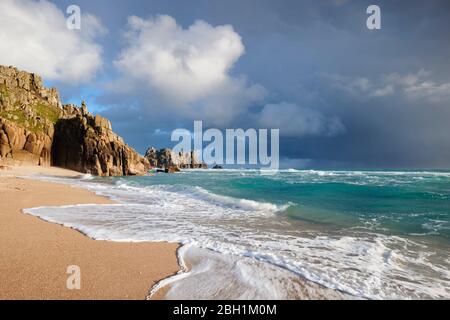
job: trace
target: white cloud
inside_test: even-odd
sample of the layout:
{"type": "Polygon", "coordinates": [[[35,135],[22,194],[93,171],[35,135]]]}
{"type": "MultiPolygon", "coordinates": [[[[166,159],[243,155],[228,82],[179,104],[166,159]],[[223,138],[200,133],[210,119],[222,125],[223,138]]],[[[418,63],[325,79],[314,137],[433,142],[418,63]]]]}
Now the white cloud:
{"type": "Polygon", "coordinates": [[[405,89],[405,93],[409,95],[412,98],[421,99],[425,99],[429,100],[433,102],[441,102],[445,100],[447,101],[450,100],[450,83],[446,83],[438,84],[432,81],[426,81],[413,86],[411,86],[405,89]]]}
{"type": "Polygon", "coordinates": [[[47,1],[17,0],[0,0],[0,64],[7,65],[12,65],[24,70],[36,73],[49,80],[56,80],[67,83],[78,83],[88,81],[92,78],[102,65],[101,47],[93,41],[97,35],[105,33],[105,29],[97,18],[91,15],[82,15],[81,24],[81,30],[69,30],[66,25],[66,15],[53,4],[47,1]]]}
{"type": "Polygon", "coordinates": [[[114,63],[117,68],[122,72],[123,78],[116,88],[120,90],[133,90],[136,84],[140,87],[144,86],[154,99],[158,99],[165,108],[171,108],[181,115],[195,119],[200,117],[204,120],[208,120],[213,124],[225,124],[246,111],[253,102],[259,101],[265,96],[265,91],[260,85],[249,85],[247,79],[243,76],[235,77],[230,74],[232,67],[245,51],[241,38],[230,25],[213,26],[203,21],[197,21],[187,28],[182,28],[171,16],[163,15],[146,20],[135,16],[129,17],[126,35],[127,45],[114,63]]]}
{"type": "Polygon", "coordinates": [[[331,83],[332,87],[345,92],[355,98],[365,99],[391,96],[395,94],[399,94],[408,99],[416,101],[423,100],[430,102],[441,102],[446,100],[450,100],[450,82],[439,83],[431,79],[432,73],[423,69],[413,73],[391,73],[375,79],[370,79],[363,77],[353,77],[334,74],[326,74],[322,76],[331,83]]]}
{"type": "Polygon", "coordinates": [[[430,77],[431,73],[422,69],[414,73],[409,73],[405,74],[397,73],[391,73],[384,77],[384,82],[387,83],[401,87],[408,87],[416,85],[419,82],[424,79],[430,77]]]}
{"type": "Polygon", "coordinates": [[[381,97],[393,95],[395,92],[394,86],[389,84],[384,87],[376,89],[371,93],[371,96],[377,97],[381,97]]]}
{"type": "MultiPolygon", "coordinates": [[[[266,92],[260,85],[250,85],[245,76],[233,76],[230,71],[245,51],[241,38],[230,25],[213,26],[203,21],[197,21],[188,27],[183,29],[171,16],[163,15],[148,19],[143,19],[135,16],[129,17],[125,35],[126,45],[114,63],[122,75],[122,79],[113,86],[114,90],[124,93],[137,93],[148,100],[141,102],[150,109],[153,118],[161,115],[165,117],[172,112],[176,118],[204,120],[209,125],[223,126],[231,124],[242,115],[252,122],[247,124],[267,128],[280,128],[280,134],[285,136],[326,135],[331,136],[343,131],[344,127],[338,117],[328,117],[316,110],[300,107],[292,103],[266,104],[261,112],[254,114],[252,119],[247,118],[251,105],[262,105],[266,92]]],[[[364,80],[354,86],[365,87],[364,80]]]]}
{"type": "Polygon", "coordinates": [[[431,72],[422,69],[417,72],[403,75],[396,73],[391,74],[386,77],[387,82],[398,87],[403,93],[407,97],[414,100],[426,100],[432,102],[440,102],[446,100],[450,100],[450,82],[438,83],[430,79],[431,75],[431,72]]]}
{"type": "Polygon", "coordinates": [[[269,104],[265,105],[262,111],[258,116],[258,120],[260,125],[265,128],[276,128],[280,129],[280,135],[288,137],[299,137],[309,135],[318,135],[333,136],[341,133],[345,131],[345,128],[340,119],[334,116],[332,117],[327,117],[320,112],[314,109],[301,107],[295,104],[283,102],[278,104],[269,104]]]}
{"type": "Polygon", "coordinates": [[[345,92],[353,96],[359,96],[367,94],[373,88],[373,84],[368,78],[362,77],[355,77],[345,76],[338,74],[323,74],[322,77],[331,83],[332,87],[345,92]]]}

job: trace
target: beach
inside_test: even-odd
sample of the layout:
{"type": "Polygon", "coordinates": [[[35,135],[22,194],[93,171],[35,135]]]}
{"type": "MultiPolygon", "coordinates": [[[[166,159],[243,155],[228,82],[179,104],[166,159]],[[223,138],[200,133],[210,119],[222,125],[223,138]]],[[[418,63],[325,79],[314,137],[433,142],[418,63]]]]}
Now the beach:
{"type": "Polygon", "coordinates": [[[0,298],[11,299],[262,299],[448,299],[450,279],[448,253],[448,186],[450,172],[426,171],[326,171],[286,169],[273,176],[261,176],[259,172],[251,169],[185,170],[176,174],[161,173],[148,176],[100,177],[54,168],[16,167],[9,170],[0,170],[0,298]],[[66,283],[68,277],[67,266],[79,266],[81,270],[81,290],[67,290],[66,283]],[[383,201],[373,202],[374,197],[383,201]]]}
{"type": "Polygon", "coordinates": [[[188,267],[189,272],[163,280],[153,298],[180,299],[342,299],[352,298],[373,299],[440,299],[449,297],[448,236],[448,186],[450,172],[426,171],[333,171],[288,169],[279,171],[276,175],[262,176],[257,170],[245,169],[205,170],[184,170],[176,174],[157,173],[150,176],[112,177],[98,177],[84,175],[77,179],[42,178],[56,182],[80,187],[117,201],[120,204],[35,208],[26,210],[27,214],[76,229],[94,239],[124,242],[163,241],[183,244],[177,253],[180,266],[188,267]]]}
{"type": "Polygon", "coordinates": [[[156,282],[179,271],[176,254],[178,243],[148,242],[130,243],[94,240],[75,230],[44,221],[36,217],[23,213],[21,209],[45,206],[54,206],[84,204],[113,204],[114,202],[89,191],[67,185],[22,178],[22,176],[41,175],[72,177],[80,174],[76,172],[57,168],[28,166],[7,168],[0,170],[0,299],[132,299],[141,300],[146,299],[150,289],[156,282]],[[66,283],[68,278],[67,267],[74,265],[79,266],[81,274],[81,289],[68,290],[66,283]]]}

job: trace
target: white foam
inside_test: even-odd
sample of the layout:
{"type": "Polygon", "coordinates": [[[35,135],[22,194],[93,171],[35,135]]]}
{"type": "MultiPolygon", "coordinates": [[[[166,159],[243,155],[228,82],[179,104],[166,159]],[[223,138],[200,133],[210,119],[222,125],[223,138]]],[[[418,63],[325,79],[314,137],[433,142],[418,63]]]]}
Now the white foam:
{"type": "Polygon", "coordinates": [[[249,258],[217,253],[213,251],[199,248],[191,245],[185,245],[179,249],[180,262],[192,266],[190,270],[186,270],[157,284],[152,290],[151,295],[163,287],[168,287],[165,299],[186,299],[190,300],[207,299],[250,299],[255,300],[280,299],[350,299],[354,297],[321,286],[305,280],[284,269],[249,258]],[[214,281],[210,280],[214,277],[214,281]]]}
{"type": "Polygon", "coordinates": [[[270,213],[281,212],[287,209],[291,204],[280,205],[276,205],[271,203],[265,202],[260,202],[252,200],[245,199],[241,199],[220,195],[209,192],[205,189],[198,187],[194,187],[197,193],[203,196],[203,199],[209,200],[227,205],[229,205],[240,208],[245,210],[266,212],[270,213]]]}
{"type": "MultiPolygon", "coordinates": [[[[263,283],[259,276],[265,278],[272,274],[279,274],[262,287],[272,288],[271,298],[284,297],[283,287],[274,284],[287,275],[283,273],[273,273],[272,267],[277,266],[331,289],[335,289],[355,296],[374,299],[413,298],[450,298],[450,261],[435,261],[435,256],[446,256],[448,252],[437,252],[437,248],[429,248],[424,244],[398,237],[380,235],[348,230],[343,234],[324,234],[292,226],[292,222],[277,214],[287,206],[234,198],[217,195],[200,188],[160,185],[143,187],[133,186],[123,180],[114,185],[100,184],[82,180],[81,185],[100,194],[112,197],[122,203],[115,205],[86,205],[32,208],[24,211],[47,220],[75,228],[95,239],[119,241],[166,241],[190,244],[193,249],[179,252],[181,256],[194,261],[192,270],[160,284],[160,287],[170,284],[170,298],[193,296],[186,293],[187,284],[193,281],[207,292],[217,291],[217,297],[231,297],[216,285],[221,281],[207,282],[222,270],[222,274],[216,279],[229,277],[223,270],[232,270],[233,283],[247,289],[236,297],[264,297],[262,288],[250,287],[244,283],[263,283]],[[211,252],[198,251],[194,248],[205,248],[228,255],[210,257],[211,252]],[[241,258],[237,257],[252,258],[240,263],[240,268],[235,265],[241,258]],[[207,254],[209,259],[198,259],[199,255],[207,254]],[[270,267],[254,261],[270,263],[270,267]],[[249,278],[253,271],[256,278],[249,278]]],[[[80,183],[76,180],[65,180],[71,183],[80,183]]]]}
{"type": "Polygon", "coordinates": [[[84,174],[78,178],[82,179],[80,180],[93,180],[94,178],[94,176],[90,174],[84,174]]]}
{"type": "MultiPolygon", "coordinates": [[[[192,211],[189,206],[168,202],[162,202],[154,204],[83,205],[59,207],[45,207],[24,210],[25,212],[77,229],[95,239],[121,241],[163,241],[189,243],[197,247],[206,248],[225,254],[250,258],[281,267],[316,283],[360,297],[377,299],[386,298],[449,298],[450,279],[449,266],[433,263],[432,257],[435,253],[405,239],[383,236],[364,237],[346,236],[319,236],[289,229],[288,225],[271,217],[236,214],[232,215],[210,211],[211,208],[192,211]],[[417,258],[417,252],[422,252],[421,257],[417,258]],[[428,270],[425,274],[423,268],[428,270]]],[[[218,268],[210,266],[212,271],[218,268]]],[[[222,207],[215,207],[220,211],[222,207]]]]}

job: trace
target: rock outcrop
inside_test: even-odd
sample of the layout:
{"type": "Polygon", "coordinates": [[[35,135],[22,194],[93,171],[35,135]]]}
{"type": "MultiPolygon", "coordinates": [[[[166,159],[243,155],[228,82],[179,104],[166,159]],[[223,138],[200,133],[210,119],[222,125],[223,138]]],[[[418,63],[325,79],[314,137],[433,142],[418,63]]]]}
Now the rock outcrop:
{"type": "Polygon", "coordinates": [[[175,168],[182,169],[207,168],[207,165],[199,161],[195,151],[174,153],[171,149],[166,148],[158,150],[154,148],[149,148],[146,153],[145,156],[148,161],[152,167],[163,168],[175,171],[177,170],[175,168]]]}
{"type": "Polygon", "coordinates": [[[54,165],[100,176],[142,175],[147,172],[150,166],[147,160],[130,147],[124,143],[123,139],[113,132],[109,121],[98,115],[94,116],[88,112],[85,104],[83,103],[81,109],[71,105],[67,105],[63,106],[63,117],[55,124],[55,135],[53,145],[52,157],[54,165]]]}
{"type": "Polygon", "coordinates": [[[53,165],[95,175],[105,176],[141,175],[146,173],[149,168],[148,160],[141,156],[124,142],[119,136],[112,131],[111,123],[106,119],[98,115],[94,116],[88,112],[85,102],[80,108],[73,105],[61,105],[56,88],[48,89],[43,86],[42,80],[39,76],[9,67],[0,66],[0,164],[13,165],[29,164],[46,166],[53,165]]]}
{"type": "Polygon", "coordinates": [[[51,165],[51,151],[54,132],[54,125],[61,115],[62,111],[58,93],[56,89],[48,89],[43,87],[42,79],[37,75],[17,70],[16,68],[0,66],[0,163],[15,165],[16,164],[51,165]]]}

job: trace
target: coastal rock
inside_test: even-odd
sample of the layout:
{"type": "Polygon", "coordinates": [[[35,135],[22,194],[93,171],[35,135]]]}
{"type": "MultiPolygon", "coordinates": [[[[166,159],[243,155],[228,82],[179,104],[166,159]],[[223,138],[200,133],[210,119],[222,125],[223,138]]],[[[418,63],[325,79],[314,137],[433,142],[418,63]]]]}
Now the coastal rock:
{"type": "Polygon", "coordinates": [[[54,165],[78,171],[100,176],[142,175],[146,173],[150,166],[147,159],[141,156],[129,146],[125,144],[121,138],[113,132],[109,121],[101,116],[93,116],[87,111],[87,107],[84,102],[81,109],[71,105],[63,106],[63,117],[57,123],[55,127],[55,137],[53,143],[53,149],[52,156],[54,165]]]}
{"type": "Polygon", "coordinates": [[[53,165],[95,175],[106,176],[139,175],[145,174],[150,166],[147,160],[123,142],[125,141],[113,132],[110,121],[98,115],[94,116],[88,112],[86,103],[82,102],[81,107],[61,104],[58,92],[55,88],[45,88],[41,77],[35,74],[19,70],[13,67],[0,66],[0,165],[35,165],[48,166],[53,165]]]}
{"type": "Polygon", "coordinates": [[[165,169],[167,173],[173,173],[180,172],[180,168],[176,166],[171,166],[165,169]]]}
{"type": "Polygon", "coordinates": [[[151,147],[146,151],[145,158],[149,161],[149,165],[154,168],[157,167],[158,167],[158,152],[155,148],[151,147]]]}
{"type": "Polygon", "coordinates": [[[0,66],[0,163],[15,165],[27,164],[49,166],[51,162],[51,150],[54,131],[54,125],[62,113],[58,91],[54,88],[48,89],[43,86],[43,81],[38,75],[18,70],[13,67],[0,66]]]}
{"type": "Polygon", "coordinates": [[[13,122],[13,121],[0,118],[0,163],[15,165],[25,165],[23,164],[49,166],[51,163],[51,156],[50,158],[53,135],[52,131],[42,132],[36,132],[30,131],[13,122]]]}
{"type": "Polygon", "coordinates": [[[111,124],[108,120],[104,118],[99,115],[96,115],[94,119],[94,123],[95,127],[97,127],[104,128],[108,130],[112,130],[111,124]]]}
{"type": "Polygon", "coordinates": [[[187,152],[183,152],[175,153],[170,149],[166,148],[158,150],[152,147],[146,151],[145,156],[152,168],[153,167],[164,168],[170,171],[175,172],[175,168],[179,169],[198,168],[207,168],[207,165],[199,161],[195,151],[187,152]]]}

